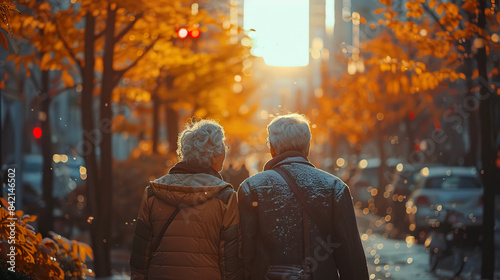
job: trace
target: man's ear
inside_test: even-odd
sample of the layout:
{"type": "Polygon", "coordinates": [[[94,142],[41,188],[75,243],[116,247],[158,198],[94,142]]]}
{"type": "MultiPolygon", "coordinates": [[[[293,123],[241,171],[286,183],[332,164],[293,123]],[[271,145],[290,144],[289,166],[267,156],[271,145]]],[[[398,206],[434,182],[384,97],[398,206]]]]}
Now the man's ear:
{"type": "Polygon", "coordinates": [[[270,152],[273,158],[277,156],[278,155],[273,146],[271,144],[270,147],[270,152]]]}
{"type": "Polygon", "coordinates": [[[305,156],[308,157],[309,156],[310,146],[310,142],[306,151],[305,156]]]}

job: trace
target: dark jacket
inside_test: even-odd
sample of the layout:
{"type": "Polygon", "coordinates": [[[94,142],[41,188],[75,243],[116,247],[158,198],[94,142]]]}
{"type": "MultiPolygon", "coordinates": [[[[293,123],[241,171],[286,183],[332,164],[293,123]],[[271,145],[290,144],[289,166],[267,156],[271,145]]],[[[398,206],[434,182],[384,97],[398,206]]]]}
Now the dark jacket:
{"type": "Polygon", "coordinates": [[[297,184],[308,201],[324,219],[331,222],[325,225],[329,232],[331,240],[325,240],[329,247],[333,249],[335,243],[340,243],[340,247],[335,249],[333,255],[327,253],[321,242],[319,230],[311,219],[309,219],[313,280],[330,279],[339,279],[338,274],[342,280],[360,280],[369,279],[366,260],[358,231],[350,192],[348,187],[339,178],[315,168],[302,153],[294,152],[287,152],[266,163],[264,171],[249,178],[243,182],[238,192],[243,248],[243,256],[245,275],[245,279],[262,279],[270,264],[302,264],[304,257],[304,237],[302,223],[302,206],[283,178],[271,168],[281,166],[285,171],[297,184]]]}
{"type": "Polygon", "coordinates": [[[241,243],[239,229],[239,218],[236,195],[231,186],[220,179],[220,175],[214,170],[195,170],[182,162],[173,167],[167,175],[150,183],[144,192],[137,222],[130,262],[132,279],[242,279],[241,243]],[[177,207],[181,208],[163,236],[159,236],[162,228],[177,207]],[[157,250],[151,254],[152,248],[157,238],[161,238],[157,250]]]}

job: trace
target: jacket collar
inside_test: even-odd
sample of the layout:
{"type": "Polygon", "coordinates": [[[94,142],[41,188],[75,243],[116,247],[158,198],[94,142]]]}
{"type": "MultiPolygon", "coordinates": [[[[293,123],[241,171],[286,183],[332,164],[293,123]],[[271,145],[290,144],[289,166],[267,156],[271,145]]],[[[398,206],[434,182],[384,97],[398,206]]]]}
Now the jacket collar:
{"type": "Polygon", "coordinates": [[[275,157],[267,162],[264,166],[264,171],[273,169],[275,167],[285,164],[293,163],[297,163],[309,165],[314,167],[314,166],[303,153],[296,151],[287,151],[275,157]]]}
{"type": "Polygon", "coordinates": [[[182,161],[177,163],[169,170],[168,174],[197,174],[202,173],[211,175],[216,177],[222,180],[222,176],[214,169],[210,166],[211,167],[206,167],[194,166],[187,163],[187,162],[182,161]]]}

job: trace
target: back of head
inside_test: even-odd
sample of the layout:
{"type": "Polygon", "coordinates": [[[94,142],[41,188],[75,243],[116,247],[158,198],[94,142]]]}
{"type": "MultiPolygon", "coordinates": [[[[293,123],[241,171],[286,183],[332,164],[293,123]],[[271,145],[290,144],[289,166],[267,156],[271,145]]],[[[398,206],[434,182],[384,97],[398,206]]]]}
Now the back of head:
{"type": "Polygon", "coordinates": [[[308,153],[311,137],[311,133],[308,119],[303,115],[294,113],[294,114],[283,115],[275,118],[271,121],[267,128],[268,132],[269,141],[278,155],[288,151],[297,151],[306,154],[308,153]]]}
{"type": "Polygon", "coordinates": [[[213,120],[204,119],[197,122],[187,123],[185,128],[179,135],[177,143],[178,144],[177,153],[179,161],[184,161],[193,166],[202,166],[207,167],[211,165],[211,161],[215,156],[223,153],[225,149],[224,140],[225,139],[223,127],[213,120]]]}

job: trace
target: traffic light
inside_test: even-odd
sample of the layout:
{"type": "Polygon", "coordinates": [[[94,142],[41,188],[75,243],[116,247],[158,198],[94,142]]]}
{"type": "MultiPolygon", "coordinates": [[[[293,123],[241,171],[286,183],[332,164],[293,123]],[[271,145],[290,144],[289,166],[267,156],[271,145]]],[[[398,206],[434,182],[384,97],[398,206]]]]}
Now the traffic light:
{"type": "Polygon", "coordinates": [[[188,30],[184,27],[181,28],[177,30],[177,34],[179,39],[185,39],[189,34],[188,30]]]}
{"type": "Polygon", "coordinates": [[[189,36],[194,39],[200,37],[201,33],[200,29],[196,28],[193,29],[189,31],[186,27],[182,27],[177,30],[177,35],[179,39],[185,39],[189,36]]]}
{"type": "Polygon", "coordinates": [[[194,29],[190,31],[190,36],[195,39],[199,37],[201,35],[201,31],[197,28],[194,29]]]}
{"type": "Polygon", "coordinates": [[[39,139],[42,135],[42,131],[40,127],[35,127],[33,130],[33,136],[37,139],[39,139]]]}

